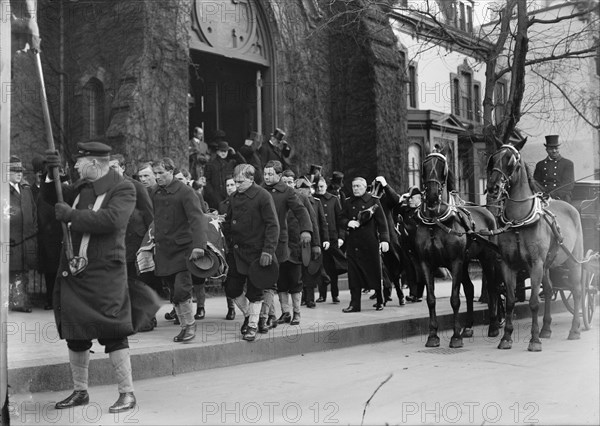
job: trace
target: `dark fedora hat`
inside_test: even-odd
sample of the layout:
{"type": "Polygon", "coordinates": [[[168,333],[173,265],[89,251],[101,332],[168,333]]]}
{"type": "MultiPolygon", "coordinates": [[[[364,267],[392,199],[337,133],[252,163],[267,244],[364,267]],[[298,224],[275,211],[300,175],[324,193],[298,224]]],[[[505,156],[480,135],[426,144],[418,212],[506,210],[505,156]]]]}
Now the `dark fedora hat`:
{"type": "Polygon", "coordinates": [[[546,147],[556,147],[560,146],[559,139],[559,135],[547,135],[546,137],[545,135],[546,142],[547,143],[543,145],[546,147]]]}
{"type": "Polygon", "coordinates": [[[216,254],[208,248],[204,250],[204,256],[194,260],[187,259],[186,261],[188,270],[195,276],[201,278],[208,278],[215,275],[218,270],[220,265],[220,261],[216,254]]]}
{"type": "Polygon", "coordinates": [[[260,289],[265,289],[272,288],[278,280],[279,272],[279,265],[274,255],[273,260],[269,266],[260,266],[259,259],[254,260],[250,265],[248,271],[248,275],[254,286],[260,289]]]}
{"type": "Polygon", "coordinates": [[[228,151],[230,147],[227,141],[221,140],[223,141],[219,141],[217,145],[217,150],[220,151],[228,151]]]}
{"type": "Polygon", "coordinates": [[[277,127],[273,133],[272,132],[272,137],[280,141],[282,141],[286,135],[286,133],[282,130],[278,128],[277,127]]]}

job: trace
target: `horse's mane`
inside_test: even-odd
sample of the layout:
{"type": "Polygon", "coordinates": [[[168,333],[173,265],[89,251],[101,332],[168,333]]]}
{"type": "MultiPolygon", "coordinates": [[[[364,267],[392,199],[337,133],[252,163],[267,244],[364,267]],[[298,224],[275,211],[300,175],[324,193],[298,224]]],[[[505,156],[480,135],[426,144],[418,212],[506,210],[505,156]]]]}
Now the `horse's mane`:
{"type": "Polygon", "coordinates": [[[544,190],[538,182],[534,179],[529,167],[527,163],[523,161],[522,161],[526,174],[528,182],[530,188],[534,194],[542,192],[544,192],[544,190]]]}

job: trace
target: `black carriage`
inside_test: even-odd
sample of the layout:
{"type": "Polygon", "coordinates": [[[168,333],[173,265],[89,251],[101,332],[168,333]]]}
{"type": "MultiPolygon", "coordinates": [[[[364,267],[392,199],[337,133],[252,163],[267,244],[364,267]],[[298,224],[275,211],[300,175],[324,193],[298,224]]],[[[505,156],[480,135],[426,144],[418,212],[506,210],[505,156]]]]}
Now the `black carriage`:
{"type": "MultiPolygon", "coordinates": [[[[600,290],[600,194],[600,180],[588,180],[576,182],[572,195],[572,204],[579,210],[583,232],[584,258],[581,281],[582,289],[582,317],[585,330],[590,330],[592,320],[598,301],[598,294],[600,290]]],[[[560,269],[551,274],[551,279],[553,283],[554,295],[560,294],[562,300],[568,310],[573,314],[574,306],[572,297],[568,288],[563,287],[560,269]]]]}

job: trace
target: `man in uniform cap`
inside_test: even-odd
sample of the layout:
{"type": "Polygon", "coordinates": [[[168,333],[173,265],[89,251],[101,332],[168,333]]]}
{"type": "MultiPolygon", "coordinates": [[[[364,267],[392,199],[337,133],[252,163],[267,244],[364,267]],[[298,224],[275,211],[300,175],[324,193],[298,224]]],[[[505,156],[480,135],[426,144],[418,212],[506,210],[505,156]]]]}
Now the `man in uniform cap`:
{"type": "Polygon", "coordinates": [[[574,167],[573,162],[561,156],[559,152],[560,143],[558,135],[549,135],[545,137],[546,139],[546,151],[548,155],[545,159],[537,163],[535,169],[534,178],[539,185],[543,188],[544,192],[548,194],[553,198],[571,202],[571,195],[574,185],[574,167]]]}
{"type": "MultiPolygon", "coordinates": [[[[134,185],[109,166],[110,147],[100,142],[78,143],[76,167],[81,179],[72,186],[63,186],[64,202],[57,202],[55,185],[47,178],[41,189],[41,196],[54,207],[57,220],[70,224],[75,259],[68,259],[65,251],[62,252],[53,298],[55,319],[60,337],[67,340],[74,390],[70,396],[56,404],[56,409],[65,409],[89,403],[88,386],[89,354],[93,339],[97,339],[109,355],[118,380],[119,399],[108,409],[111,414],[135,408],[136,401],[133,391],[132,373],[127,336],[133,333],[131,309],[127,282],[125,236],[128,221],[137,201],[134,185]]],[[[46,151],[46,161],[49,168],[60,166],[60,158],[56,152],[46,151]]]]}

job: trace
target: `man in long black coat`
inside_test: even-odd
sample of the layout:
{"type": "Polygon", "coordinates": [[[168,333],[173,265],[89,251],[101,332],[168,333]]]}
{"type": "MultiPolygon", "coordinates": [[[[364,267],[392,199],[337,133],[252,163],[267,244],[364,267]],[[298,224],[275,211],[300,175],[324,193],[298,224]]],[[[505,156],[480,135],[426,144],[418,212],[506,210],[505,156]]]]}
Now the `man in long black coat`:
{"type": "Polygon", "coordinates": [[[176,342],[185,342],[194,338],[196,330],[192,298],[193,285],[191,273],[187,268],[187,259],[196,259],[202,257],[207,244],[207,223],[204,219],[200,200],[192,188],[174,177],[175,165],[169,157],[153,162],[153,170],[157,180],[157,187],[150,193],[154,208],[155,250],[155,275],[162,278],[169,285],[175,310],[181,324],[181,332],[172,339],[176,342]]]}
{"type": "MultiPolygon", "coordinates": [[[[290,250],[288,244],[289,239],[287,229],[287,215],[290,210],[295,215],[299,222],[300,232],[300,242],[303,246],[311,243],[312,235],[312,223],[308,211],[298,197],[294,190],[281,181],[283,171],[282,164],[278,161],[274,160],[266,163],[264,167],[263,174],[264,182],[263,186],[271,195],[274,201],[280,227],[280,232],[276,252],[277,260],[281,263],[287,261],[290,255],[290,250]]],[[[273,328],[277,326],[277,317],[275,316],[274,301],[275,293],[278,291],[274,282],[272,288],[265,290],[265,298],[259,321],[259,332],[264,333],[268,332],[269,328],[273,328]]]]}
{"type": "Polygon", "coordinates": [[[390,236],[390,250],[382,255],[384,274],[384,279],[387,278],[389,287],[383,288],[385,302],[390,301],[391,289],[392,284],[395,287],[400,306],[405,304],[404,296],[402,291],[400,282],[402,273],[407,267],[407,259],[401,247],[398,234],[395,230],[396,219],[400,212],[401,198],[393,188],[389,186],[384,176],[378,176],[375,180],[380,184],[383,190],[380,200],[387,222],[390,236]]]}
{"type": "Polygon", "coordinates": [[[36,204],[30,186],[22,181],[24,167],[18,157],[12,156],[9,166],[10,203],[9,216],[10,247],[9,256],[9,281],[10,285],[9,300],[9,308],[15,311],[32,312],[27,291],[29,270],[37,269],[37,217],[36,204]]]}
{"type": "MultiPolygon", "coordinates": [[[[108,410],[113,413],[132,409],[136,404],[133,386],[127,336],[133,333],[131,310],[127,281],[126,265],[125,236],[128,220],[135,206],[135,187],[109,167],[110,147],[98,142],[78,143],[78,159],[75,167],[82,178],[72,186],[64,188],[64,202],[57,203],[54,182],[47,182],[42,186],[41,193],[45,200],[54,205],[57,220],[70,224],[74,253],[87,261],[75,264],[69,260],[63,250],[53,298],[55,318],[60,337],[67,340],[70,363],[74,384],[74,391],[70,396],[56,404],[56,409],[64,409],[89,403],[88,376],[89,354],[93,339],[104,345],[115,370],[118,381],[119,398],[108,410]]],[[[46,160],[49,168],[61,166],[57,154],[48,153],[46,160]]]]}
{"type": "Polygon", "coordinates": [[[254,341],[256,337],[258,320],[261,309],[263,297],[263,288],[258,288],[249,276],[249,267],[257,259],[261,266],[269,266],[273,261],[277,261],[275,254],[279,232],[279,225],[273,199],[266,190],[254,183],[254,167],[248,164],[240,164],[234,170],[234,179],[238,190],[229,196],[230,204],[222,226],[228,249],[227,260],[229,271],[225,284],[226,297],[232,298],[245,317],[241,332],[245,341],[254,341]]]}
{"type": "Polygon", "coordinates": [[[327,298],[327,285],[331,285],[331,294],[333,303],[339,303],[338,275],[347,270],[347,262],[345,256],[339,247],[339,241],[345,239],[345,232],[339,229],[338,223],[341,213],[341,205],[338,197],[328,192],[326,180],[322,176],[317,182],[317,190],[315,195],[322,203],[326,220],[328,224],[328,238],[329,244],[324,244],[323,260],[323,264],[325,271],[321,285],[319,285],[319,297],[316,302],[325,302],[327,298]]]}
{"type": "Polygon", "coordinates": [[[380,251],[386,253],[389,249],[389,233],[384,213],[378,200],[366,192],[367,186],[366,179],[357,176],[352,182],[353,195],[348,198],[341,215],[340,226],[348,230],[345,244],[348,263],[348,278],[351,295],[351,300],[348,308],[342,310],[347,313],[361,311],[361,289],[366,288],[375,290],[377,299],[376,310],[383,310],[383,302],[381,280],[382,276],[380,251]]]}

